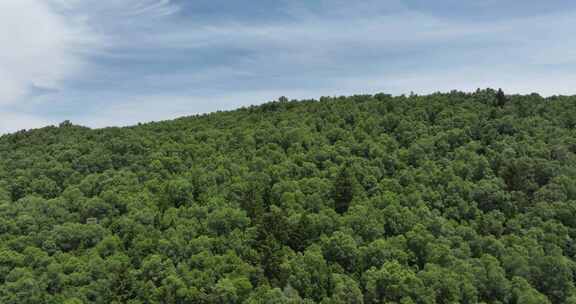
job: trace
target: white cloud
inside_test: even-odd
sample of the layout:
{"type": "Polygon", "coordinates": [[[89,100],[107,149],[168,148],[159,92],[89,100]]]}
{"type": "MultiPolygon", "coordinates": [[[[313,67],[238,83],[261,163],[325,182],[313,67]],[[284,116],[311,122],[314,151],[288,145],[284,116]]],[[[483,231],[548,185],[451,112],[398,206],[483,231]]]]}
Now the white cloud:
{"type": "Polygon", "coordinates": [[[71,27],[61,15],[56,14],[46,2],[41,0],[1,0],[0,5],[0,55],[0,105],[18,102],[24,98],[32,86],[58,89],[64,80],[77,72],[81,66],[81,60],[75,51],[89,41],[90,36],[79,25],[75,28],[71,27]]]}
{"type": "Polygon", "coordinates": [[[114,23],[110,21],[134,22],[134,19],[162,16],[175,13],[178,9],[168,0],[107,0],[93,1],[71,0],[0,0],[0,105],[23,101],[32,86],[53,89],[59,89],[64,81],[77,75],[87,63],[85,55],[111,44],[105,35],[112,34],[112,29],[103,29],[104,25],[114,23]]]}
{"type": "Polygon", "coordinates": [[[32,103],[34,90],[39,88],[54,91],[63,89],[65,81],[83,75],[90,63],[86,55],[95,53],[114,44],[108,37],[119,24],[109,27],[116,22],[123,22],[129,24],[139,18],[148,19],[152,17],[159,17],[175,13],[178,9],[168,0],[103,0],[95,1],[73,0],[0,0],[0,132],[40,126],[48,122],[47,120],[20,113],[14,110],[6,110],[7,106],[22,106],[32,103]]]}

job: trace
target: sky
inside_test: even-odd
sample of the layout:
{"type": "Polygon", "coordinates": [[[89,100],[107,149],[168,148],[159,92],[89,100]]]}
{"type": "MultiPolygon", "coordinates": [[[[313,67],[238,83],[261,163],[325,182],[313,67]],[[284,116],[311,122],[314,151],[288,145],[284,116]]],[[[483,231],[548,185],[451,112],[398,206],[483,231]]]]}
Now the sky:
{"type": "Polygon", "coordinates": [[[398,95],[412,92],[422,94],[457,89],[467,91],[488,87],[502,88],[508,93],[539,93],[543,95],[574,95],[576,88],[576,1],[542,0],[378,0],[249,0],[0,0],[0,134],[55,124],[65,120],[94,128],[131,125],[140,122],[156,121],[262,103],[284,96],[295,99],[383,92],[398,95]]]}

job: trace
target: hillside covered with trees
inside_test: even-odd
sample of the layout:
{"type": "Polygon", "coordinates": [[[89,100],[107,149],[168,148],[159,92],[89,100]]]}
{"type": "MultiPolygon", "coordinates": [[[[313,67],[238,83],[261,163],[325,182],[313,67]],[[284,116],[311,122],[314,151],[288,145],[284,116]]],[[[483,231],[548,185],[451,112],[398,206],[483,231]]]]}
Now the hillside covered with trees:
{"type": "Polygon", "coordinates": [[[457,92],[393,97],[385,94],[289,101],[285,98],[264,105],[123,128],[90,129],[65,122],[58,126],[0,136],[0,304],[155,303],[319,303],[326,304],[367,303],[429,304],[436,303],[487,303],[542,304],[576,303],[576,97],[505,96],[489,89],[469,93],[457,92]]]}

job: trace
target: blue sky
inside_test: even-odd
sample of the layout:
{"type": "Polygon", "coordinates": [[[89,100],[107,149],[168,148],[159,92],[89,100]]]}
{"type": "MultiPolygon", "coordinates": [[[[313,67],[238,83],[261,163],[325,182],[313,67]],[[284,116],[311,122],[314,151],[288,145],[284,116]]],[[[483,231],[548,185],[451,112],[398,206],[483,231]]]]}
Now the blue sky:
{"type": "Polygon", "coordinates": [[[0,0],[0,133],[60,123],[65,120],[92,127],[120,126],[263,103],[284,95],[290,98],[316,98],[320,96],[384,92],[395,94],[475,89],[479,87],[501,87],[510,93],[575,94],[576,75],[576,1],[498,0],[471,1],[451,0],[376,0],[356,1],[333,0],[285,1],[261,0],[242,1],[204,0],[0,0]]]}

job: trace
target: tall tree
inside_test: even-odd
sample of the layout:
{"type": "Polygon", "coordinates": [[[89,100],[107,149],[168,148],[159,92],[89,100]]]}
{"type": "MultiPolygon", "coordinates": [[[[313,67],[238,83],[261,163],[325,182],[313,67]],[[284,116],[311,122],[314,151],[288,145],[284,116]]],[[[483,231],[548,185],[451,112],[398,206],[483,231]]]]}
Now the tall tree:
{"type": "Polygon", "coordinates": [[[497,104],[499,107],[503,107],[507,102],[508,101],[506,96],[502,89],[501,88],[497,90],[496,96],[497,104]]]}
{"type": "Polygon", "coordinates": [[[347,212],[354,197],[354,178],[350,170],[349,165],[345,165],[340,171],[336,178],[334,183],[333,194],[334,206],[337,213],[342,214],[347,212]]]}

